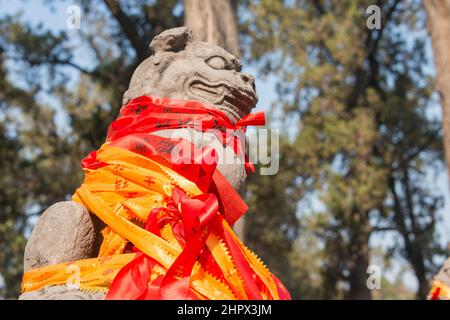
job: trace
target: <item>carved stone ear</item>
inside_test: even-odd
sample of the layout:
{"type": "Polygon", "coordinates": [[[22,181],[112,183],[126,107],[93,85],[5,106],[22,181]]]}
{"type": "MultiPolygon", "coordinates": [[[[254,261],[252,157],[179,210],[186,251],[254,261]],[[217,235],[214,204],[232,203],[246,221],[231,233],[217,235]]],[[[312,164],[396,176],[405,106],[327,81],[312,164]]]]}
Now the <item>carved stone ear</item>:
{"type": "Polygon", "coordinates": [[[192,32],[186,27],[185,26],[181,27],[173,28],[165,31],[154,37],[149,46],[152,53],[160,51],[166,51],[177,52],[183,50],[188,42],[192,40],[192,32]]]}

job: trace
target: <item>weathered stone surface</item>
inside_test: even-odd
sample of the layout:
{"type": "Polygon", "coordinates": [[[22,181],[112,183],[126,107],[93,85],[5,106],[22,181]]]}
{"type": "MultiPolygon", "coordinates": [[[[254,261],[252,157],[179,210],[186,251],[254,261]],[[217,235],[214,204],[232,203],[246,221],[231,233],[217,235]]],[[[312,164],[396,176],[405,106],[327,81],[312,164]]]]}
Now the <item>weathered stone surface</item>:
{"type": "Polygon", "coordinates": [[[106,294],[100,293],[92,293],[81,291],[77,289],[73,289],[66,286],[52,286],[50,287],[46,287],[40,290],[30,292],[22,294],[19,298],[19,300],[103,300],[106,294]]]}
{"type": "Polygon", "coordinates": [[[436,276],[435,275],[434,279],[443,283],[448,286],[450,286],[450,258],[448,258],[444,263],[443,265],[436,276]]]}
{"type": "Polygon", "coordinates": [[[196,148],[208,146],[215,149],[218,156],[218,161],[217,168],[220,172],[228,181],[235,190],[239,191],[245,180],[246,176],[246,172],[244,164],[245,159],[240,159],[231,146],[227,146],[224,148],[222,144],[215,134],[211,132],[200,133],[190,128],[185,128],[181,129],[172,129],[156,131],[156,132],[151,133],[163,137],[182,138],[192,142],[196,148]]]}
{"type": "MultiPolygon", "coordinates": [[[[220,47],[206,42],[193,41],[191,32],[185,27],[180,27],[167,30],[156,36],[150,44],[152,55],[138,66],[133,75],[128,89],[124,95],[123,103],[125,104],[132,99],[142,95],[149,95],[186,100],[196,100],[208,103],[227,113],[234,122],[246,115],[254,108],[258,100],[255,87],[255,80],[253,76],[241,72],[242,65],[236,57],[220,47]]],[[[187,132],[187,139],[193,142],[197,147],[209,145],[217,150],[219,155],[218,169],[237,191],[241,187],[246,177],[243,159],[238,159],[231,147],[223,148],[218,139],[212,134],[203,135],[203,141],[198,140],[193,133],[193,129],[178,129],[174,130],[163,130],[153,133],[161,136],[169,137],[176,133],[179,137],[181,132],[187,132]]]]}
{"type": "MultiPolygon", "coordinates": [[[[227,113],[232,121],[236,121],[249,113],[256,104],[258,99],[256,93],[254,77],[241,72],[242,65],[237,58],[219,46],[203,42],[193,41],[190,31],[185,27],[167,30],[155,37],[149,46],[153,54],[138,66],[133,75],[128,89],[123,96],[123,105],[138,96],[147,95],[185,100],[195,100],[208,103],[227,113]]],[[[25,271],[43,266],[93,257],[97,256],[98,249],[102,239],[100,232],[103,224],[94,216],[89,214],[87,210],[75,202],[68,201],[55,204],[44,212],[33,231],[25,251],[25,271]]],[[[207,134],[200,140],[193,135],[193,129],[178,129],[176,130],[161,130],[154,134],[167,137],[178,131],[190,134],[192,138],[187,138],[198,147],[209,145],[218,151],[219,157],[218,169],[236,190],[240,189],[246,177],[243,159],[238,159],[231,147],[224,147],[213,134],[207,134]]],[[[62,286],[55,286],[24,294],[19,298],[23,300],[38,299],[102,299],[105,295],[88,293],[62,286]]]]}
{"type": "Polygon", "coordinates": [[[44,266],[94,257],[98,251],[100,241],[99,232],[100,226],[98,220],[93,216],[81,205],[72,201],[65,201],[54,204],[43,213],[33,231],[26,245],[24,257],[24,270],[26,271],[44,266]]]}
{"type": "Polygon", "coordinates": [[[232,120],[237,120],[250,112],[255,106],[258,99],[255,88],[255,80],[253,76],[241,72],[242,65],[236,57],[220,47],[209,43],[192,40],[191,32],[185,27],[180,27],[167,30],[156,36],[150,45],[153,54],[139,65],[133,75],[128,90],[124,93],[123,103],[125,104],[134,98],[144,95],[149,95],[186,100],[197,100],[211,104],[224,111],[230,116],[232,120]]]}

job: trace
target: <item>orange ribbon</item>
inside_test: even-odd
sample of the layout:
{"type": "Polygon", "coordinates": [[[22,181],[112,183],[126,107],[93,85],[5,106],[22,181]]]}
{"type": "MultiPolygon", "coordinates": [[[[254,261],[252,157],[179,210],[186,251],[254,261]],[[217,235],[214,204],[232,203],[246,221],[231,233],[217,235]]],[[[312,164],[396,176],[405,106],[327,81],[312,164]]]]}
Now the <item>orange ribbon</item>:
{"type": "Polygon", "coordinates": [[[189,291],[190,276],[194,265],[212,229],[211,222],[218,217],[218,205],[217,198],[212,194],[204,194],[191,198],[187,196],[181,189],[175,188],[172,193],[173,204],[169,214],[164,214],[168,211],[162,208],[154,209],[149,216],[145,229],[156,234],[162,221],[166,223],[170,221],[172,225],[182,224],[185,238],[187,242],[184,249],[163,277],[153,281],[149,281],[152,267],[155,263],[151,258],[139,252],[133,261],[123,268],[115,278],[107,295],[106,299],[191,299],[197,298],[189,291]],[[132,283],[138,285],[130,287],[132,283]],[[140,276],[136,280],[136,275],[140,276]],[[179,206],[180,210],[175,209],[179,206]],[[149,286],[145,285],[150,282],[149,286]]]}
{"type": "MultiPolygon", "coordinates": [[[[85,181],[73,196],[73,200],[82,204],[101,219],[107,226],[103,231],[104,240],[98,258],[76,261],[70,264],[81,268],[81,290],[108,290],[106,299],[291,299],[286,288],[270,273],[256,256],[239,241],[230,226],[247,211],[247,206],[216,168],[216,164],[203,161],[206,155],[214,157],[214,150],[193,148],[187,163],[172,163],[171,151],[177,143],[190,144],[189,141],[164,138],[152,135],[153,131],[170,128],[191,127],[199,130],[218,129],[225,144],[234,143],[238,154],[244,152],[236,141],[240,136],[227,136],[224,131],[245,129],[246,125],[262,124],[264,118],[263,114],[250,115],[234,124],[220,111],[197,102],[144,97],[139,97],[123,107],[119,117],[109,128],[107,142],[97,151],[90,153],[82,162],[85,173],[85,181]],[[128,253],[131,247],[134,253],[128,253]]],[[[30,271],[24,274],[22,286],[24,291],[36,290],[47,285],[62,284],[70,278],[65,271],[68,264],[61,264],[30,271]]]]}

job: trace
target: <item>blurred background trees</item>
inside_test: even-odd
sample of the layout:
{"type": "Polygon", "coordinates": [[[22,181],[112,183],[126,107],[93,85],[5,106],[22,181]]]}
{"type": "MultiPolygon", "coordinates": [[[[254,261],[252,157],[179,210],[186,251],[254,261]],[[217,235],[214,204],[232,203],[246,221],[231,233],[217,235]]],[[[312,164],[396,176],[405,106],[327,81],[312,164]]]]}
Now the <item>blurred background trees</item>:
{"type": "MultiPolygon", "coordinates": [[[[66,7],[72,4],[80,6],[82,13],[80,30],[59,29],[43,24],[32,23],[19,14],[0,14],[0,297],[16,298],[19,292],[24,244],[36,217],[52,203],[69,198],[82,179],[79,161],[103,142],[108,125],[116,116],[133,70],[149,54],[148,45],[153,36],[165,29],[184,24],[185,10],[200,10],[196,15],[217,13],[218,8],[237,10],[238,38],[228,29],[231,13],[225,13],[217,19],[197,19],[192,23],[215,22],[219,37],[206,32],[203,39],[217,41],[234,52],[240,52],[247,66],[258,75],[257,87],[274,85],[269,127],[281,128],[279,173],[274,176],[251,175],[245,195],[251,211],[247,214],[245,232],[246,242],[288,286],[294,298],[424,298],[428,289],[428,281],[447,253],[445,239],[440,231],[443,197],[449,191],[435,182],[445,169],[442,148],[442,127],[433,88],[433,74],[430,67],[429,40],[425,31],[426,16],[420,0],[356,1],[290,1],[248,0],[211,2],[199,9],[192,0],[119,1],[107,0],[95,4],[85,0],[53,2],[44,1],[20,1],[23,7],[41,5],[67,18],[66,7]],[[382,289],[369,291],[366,284],[369,264],[383,266],[382,289]],[[381,12],[381,29],[369,29],[366,25],[368,5],[377,4],[381,12]],[[409,278],[400,276],[409,271],[409,278]]],[[[6,6],[8,2],[0,0],[0,6],[6,6]]]]}
{"type": "Polygon", "coordinates": [[[450,49],[450,21],[448,18],[450,15],[450,0],[435,1],[437,0],[424,1],[424,7],[426,11],[428,18],[427,26],[431,37],[433,48],[434,58],[437,70],[436,75],[436,86],[441,98],[442,110],[443,135],[445,156],[447,163],[450,163],[450,89],[450,58],[447,53],[450,49]]]}
{"type": "Polygon", "coordinates": [[[379,3],[382,18],[380,30],[363,27],[367,18],[366,9],[371,3],[364,1],[298,1],[289,4],[271,1],[261,1],[250,6],[253,13],[246,26],[251,57],[260,62],[263,72],[275,74],[282,80],[278,84],[280,119],[286,128],[300,128],[292,139],[295,155],[292,159],[297,187],[315,193],[324,205],[324,209],[315,213],[317,241],[322,243],[325,258],[321,266],[323,296],[330,298],[340,294],[339,284],[344,284],[343,297],[370,299],[370,293],[366,285],[367,269],[370,263],[370,239],[374,233],[394,231],[397,239],[388,250],[406,259],[413,269],[418,282],[417,296],[424,299],[428,285],[428,275],[436,269],[432,261],[434,254],[442,252],[435,233],[436,212],[442,204],[441,193],[424,183],[426,172],[433,169],[440,170],[441,149],[440,122],[427,116],[432,90],[432,81],[425,71],[426,60],[423,37],[404,38],[404,30],[412,30],[425,24],[420,1],[384,1],[379,3]]]}

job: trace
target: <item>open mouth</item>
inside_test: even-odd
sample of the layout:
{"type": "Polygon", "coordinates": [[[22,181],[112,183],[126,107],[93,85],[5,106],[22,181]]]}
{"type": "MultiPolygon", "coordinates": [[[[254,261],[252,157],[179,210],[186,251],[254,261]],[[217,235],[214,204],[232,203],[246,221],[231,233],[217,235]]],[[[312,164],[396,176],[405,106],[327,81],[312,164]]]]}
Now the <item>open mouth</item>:
{"type": "Polygon", "coordinates": [[[214,83],[210,83],[199,77],[194,77],[188,84],[188,88],[189,95],[193,98],[200,99],[218,106],[222,110],[233,116],[237,120],[250,113],[251,109],[256,105],[257,99],[256,93],[252,90],[248,90],[243,88],[234,87],[225,82],[214,83]]]}

